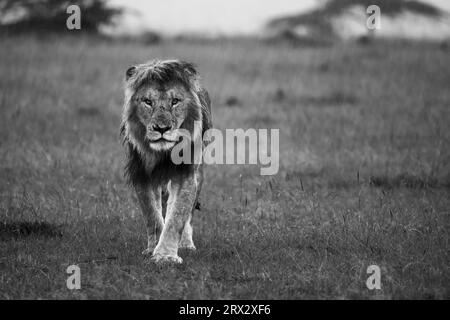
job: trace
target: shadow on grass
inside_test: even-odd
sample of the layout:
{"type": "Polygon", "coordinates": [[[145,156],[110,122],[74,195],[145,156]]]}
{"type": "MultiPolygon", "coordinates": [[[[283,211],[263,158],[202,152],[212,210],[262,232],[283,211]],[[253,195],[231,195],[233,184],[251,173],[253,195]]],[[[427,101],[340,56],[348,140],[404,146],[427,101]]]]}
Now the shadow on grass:
{"type": "Polygon", "coordinates": [[[237,97],[233,96],[229,96],[224,102],[225,106],[230,107],[241,107],[243,103],[237,97]]]}
{"type": "Polygon", "coordinates": [[[8,222],[4,221],[0,223],[0,241],[5,241],[10,239],[14,239],[23,238],[31,236],[39,237],[48,238],[58,237],[59,238],[63,236],[62,227],[57,225],[50,224],[46,222],[11,221],[8,222]]]}

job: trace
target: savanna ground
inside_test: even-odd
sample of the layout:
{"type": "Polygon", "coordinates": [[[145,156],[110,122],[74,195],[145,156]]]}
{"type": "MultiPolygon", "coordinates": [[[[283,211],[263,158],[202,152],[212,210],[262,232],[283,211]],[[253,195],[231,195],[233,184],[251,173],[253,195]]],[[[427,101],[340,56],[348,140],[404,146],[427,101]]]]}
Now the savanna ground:
{"type": "Polygon", "coordinates": [[[381,43],[336,45],[332,47],[306,48],[257,41],[167,42],[152,46],[107,42],[85,39],[35,39],[26,38],[2,39],[0,55],[0,158],[0,298],[58,298],[216,299],[383,298],[449,298],[450,120],[450,55],[447,47],[434,44],[381,43]],[[195,253],[181,252],[185,264],[160,268],[141,255],[146,243],[144,223],[134,197],[123,178],[124,154],[118,135],[122,100],[122,80],[127,66],[150,59],[172,57],[190,60],[197,64],[212,98],[214,123],[217,128],[280,128],[280,169],[278,175],[262,177],[255,166],[208,166],[201,201],[202,207],[194,219],[194,240],[198,249],[195,253]],[[66,268],[73,263],[81,268],[81,290],[69,291],[66,286],[66,268]],[[380,265],[382,289],[371,291],[366,288],[367,266],[380,265]]]}

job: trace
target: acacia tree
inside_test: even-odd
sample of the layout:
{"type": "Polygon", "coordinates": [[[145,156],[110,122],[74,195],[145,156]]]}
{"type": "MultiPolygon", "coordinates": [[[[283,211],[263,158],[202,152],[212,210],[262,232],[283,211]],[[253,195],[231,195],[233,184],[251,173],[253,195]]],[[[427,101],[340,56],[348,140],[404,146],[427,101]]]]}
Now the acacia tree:
{"type": "Polygon", "coordinates": [[[34,32],[38,31],[55,32],[62,32],[66,31],[67,7],[74,4],[80,7],[82,15],[82,30],[91,33],[97,33],[101,25],[110,24],[113,18],[121,13],[122,9],[108,7],[105,0],[80,0],[76,1],[62,0],[0,0],[0,28],[6,29],[12,32],[34,32]]]}

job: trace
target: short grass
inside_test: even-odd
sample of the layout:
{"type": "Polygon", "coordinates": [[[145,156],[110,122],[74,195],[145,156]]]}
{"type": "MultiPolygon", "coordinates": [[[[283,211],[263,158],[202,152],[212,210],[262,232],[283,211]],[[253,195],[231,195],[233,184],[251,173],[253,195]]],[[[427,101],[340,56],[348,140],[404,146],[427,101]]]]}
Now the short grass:
{"type": "Polygon", "coordinates": [[[0,64],[0,298],[89,299],[115,298],[160,299],[353,299],[450,298],[449,236],[450,186],[450,68],[449,48],[432,44],[372,43],[368,45],[345,44],[332,47],[306,48],[252,41],[169,42],[154,46],[106,42],[89,39],[39,39],[25,38],[1,39],[0,64]],[[208,166],[201,200],[202,208],[194,218],[194,240],[198,248],[196,253],[180,252],[186,263],[179,266],[156,266],[140,255],[145,246],[145,228],[135,198],[123,179],[124,153],[118,137],[122,98],[122,79],[127,66],[153,58],[174,58],[189,59],[197,64],[213,100],[215,126],[219,128],[280,128],[280,171],[276,176],[262,177],[255,166],[208,166]],[[380,265],[382,289],[371,291],[365,286],[367,266],[380,265]],[[81,290],[68,291],[66,268],[74,263],[81,268],[81,290]]]}

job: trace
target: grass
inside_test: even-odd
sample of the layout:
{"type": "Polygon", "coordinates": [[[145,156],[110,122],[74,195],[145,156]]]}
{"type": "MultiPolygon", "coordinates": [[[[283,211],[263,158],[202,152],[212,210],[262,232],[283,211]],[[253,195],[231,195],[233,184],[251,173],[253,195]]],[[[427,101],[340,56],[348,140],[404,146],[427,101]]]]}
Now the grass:
{"type": "Polygon", "coordinates": [[[107,298],[168,299],[353,299],[449,298],[450,118],[450,75],[448,50],[433,44],[401,44],[376,42],[367,46],[349,44],[318,48],[296,48],[253,41],[169,42],[154,46],[114,43],[82,39],[39,40],[24,37],[3,39],[0,54],[0,235],[0,299],[91,299],[107,298]],[[280,171],[276,176],[262,177],[255,166],[208,166],[201,200],[202,208],[194,217],[194,240],[198,249],[196,253],[180,252],[185,264],[161,268],[140,255],[146,243],[143,221],[134,196],[123,179],[124,153],[118,137],[122,98],[122,79],[127,66],[156,57],[188,59],[197,64],[213,100],[215,126],[219,128],[280,128],[280,171]],[[380,265],[382,289],[371,291],[365,287],[367,266],[380,265]],[[68,291],[66,268],[74,263],[81,267],[81,290],[68,291]]]}

